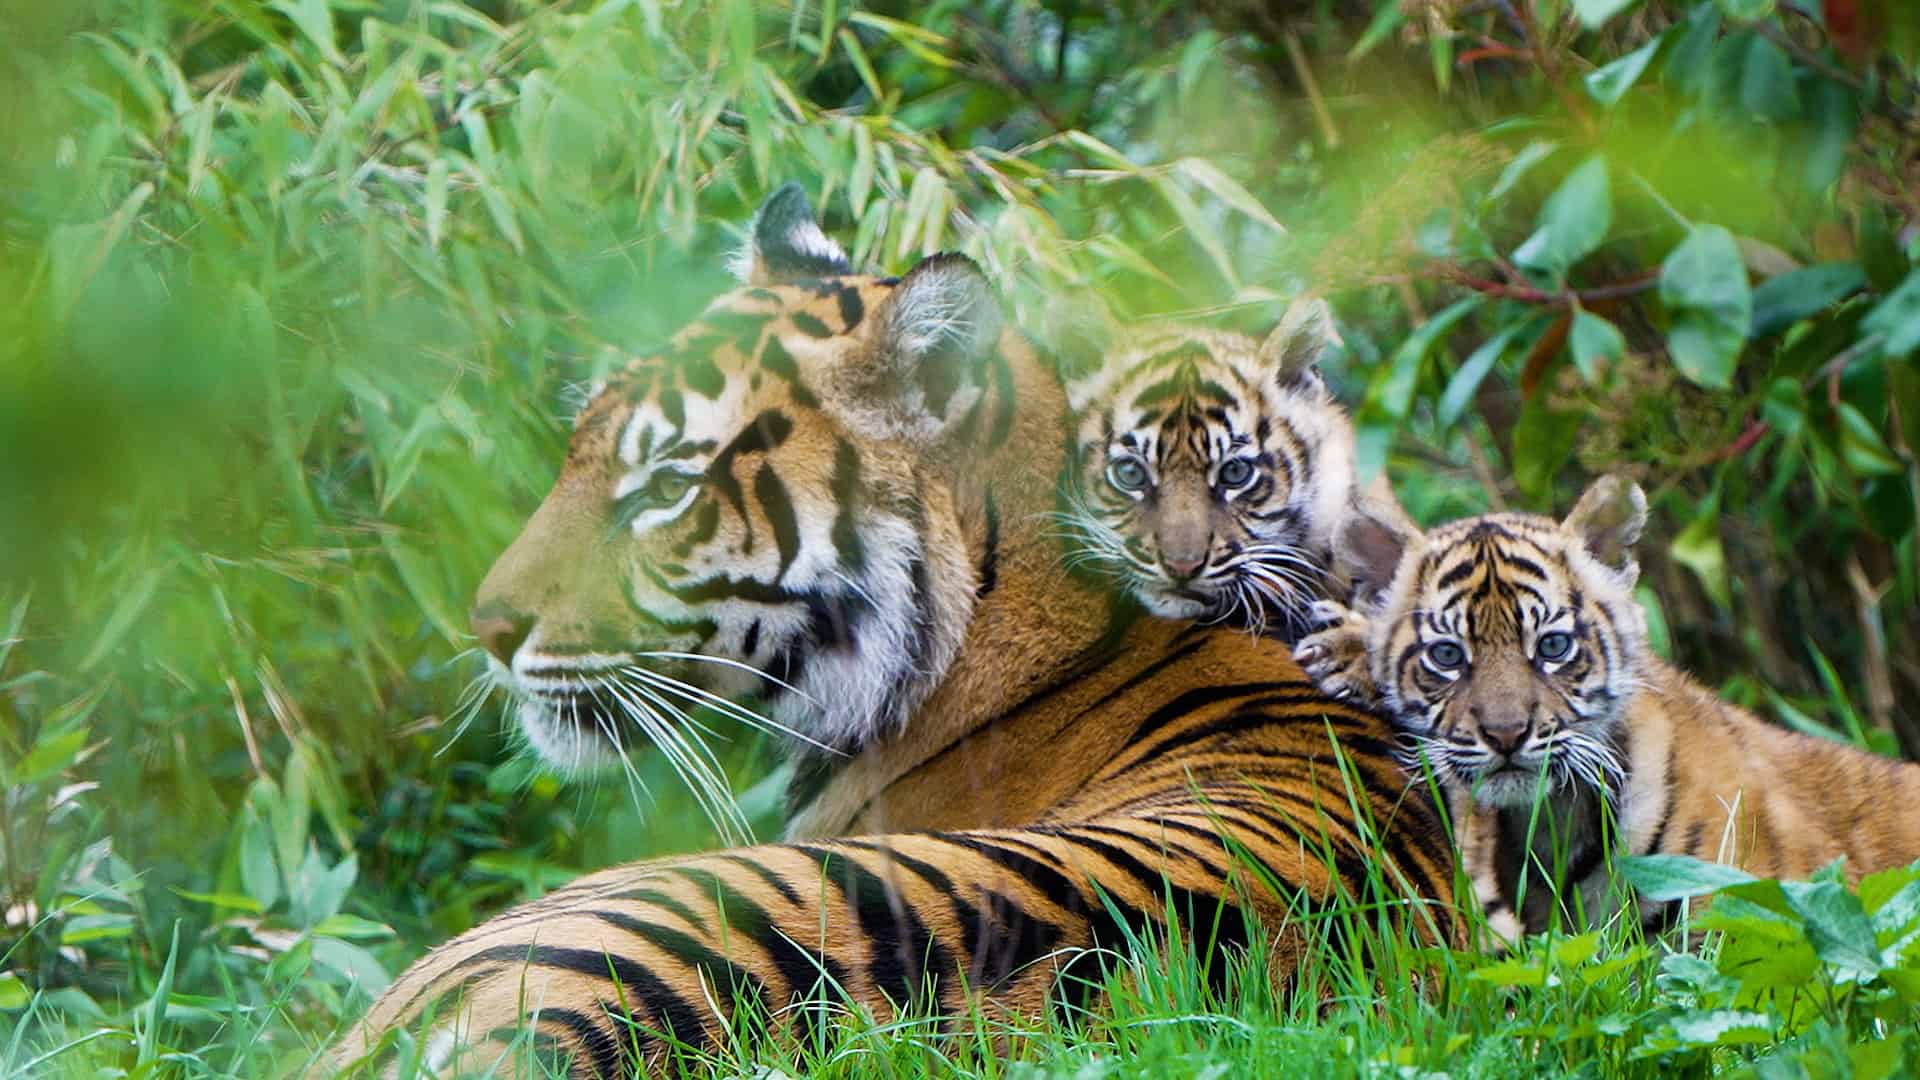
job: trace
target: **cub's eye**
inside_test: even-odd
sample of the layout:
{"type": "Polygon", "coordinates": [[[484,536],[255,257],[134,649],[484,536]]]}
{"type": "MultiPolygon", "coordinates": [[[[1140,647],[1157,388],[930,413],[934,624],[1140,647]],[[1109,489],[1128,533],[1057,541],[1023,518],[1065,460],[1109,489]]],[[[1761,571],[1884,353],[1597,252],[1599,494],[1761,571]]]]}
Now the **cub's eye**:
{"type": "Polygon", "coordinates": [[[1122,458],[1112,463],[1109,467],[1107,475],[1110,483],[1119,490],[1131,493],[1143,490],[1147,487],[1149,480],[1147,469],[1140,461],[1130,458],[1122,458]]]}
{"type": "Polygon", "coordinates": [[[1448,640],[1440,640],[1429,644],[1426,649],[1426,658],[1436,668],[1443,671],[1456,669],[1464,665],[1466,658],[1465,650],[1458,643],[1448,640]]]}
{"type": "Polygon", "coordinates": [[[1536,656],[1543,661],[1557,662],[1565,659],[1573,652],[1575,642],[1572,634],[1562,631],[1554,631],[1540,636],[1535,645],[1536,656]]]}
{"type": "Polygon", "coordinates": [[[1223,488],[1235,489],[1244,485],[1252,479],[1255,469],[1252,462],[1243,458],[1235,458],[1222,463],[1217,474],[1217,485],[1223,488]]]}

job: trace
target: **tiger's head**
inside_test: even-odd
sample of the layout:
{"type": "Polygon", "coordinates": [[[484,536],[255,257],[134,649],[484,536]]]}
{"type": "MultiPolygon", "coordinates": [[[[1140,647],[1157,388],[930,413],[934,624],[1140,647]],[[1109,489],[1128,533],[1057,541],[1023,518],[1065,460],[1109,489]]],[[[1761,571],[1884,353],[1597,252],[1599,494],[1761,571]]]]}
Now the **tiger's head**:
{"type": "Polygon", "coordinates": [[[552,490],[479,587],[471,625],[518,704],[517,722],[536,753],[562,770],[592,769],[619,762],[624,746],[644,736],[691,769],[702,765],[681,721],[700,705],[752,722],[759,717],[730,702],[756,696],[770,704],[764,721],[793,739],[839,750],[855,748],[902,721],[948,669],[971,619],[975,582],[951,499],[930,474],[976,428],[1001,356],[998,305],[979,269],[962,255],[932,255],[897,279],[855,275],[841,249],[820,231],[802,190],[791,184],[768,199],[751,227],[740,287],[720,297],[659,352],[637,358],[595,391],[576,419],[566,459],[552,490]]]}
{"type": "Polygon", "coordinates": [[[1647,654],[1645,614],[1632,594],[1639,571],[1631,551],[1646,521],[1646,501],[1638,486],[1608,476],[1594,483],[1564,520],[1506,512],[1451,522],[1422,535],[1400,516],[1358,510],[1345,521],[1337,541],[1343,561],[1354,569],[1358,606],[1368,619],[1368,662],[1372,680],[1394,726],[1429,763],[1442,784],[1470,789],[1482,805],[1504,807],[1530,804],[1544,768],[1548,785],[1610,786],[1620,770],[1618,732],[1647,654]]]}
{"type": "Polygon", "coordinates": [[[1288,632],[1300,630],[1308,603],[1322,594],[1333,530],[1349,499],[1354,471],[1354,435],[1350,424],[1313,367],[1333,336],[1330,313],[1324,301],[1295,301],[1264,343],[1239,334],[1178,326],[1154,327],[1067,378],[1069,403],[1076,419],[1072,466],[1061,500],[1077,563],[1113,578],[1156,615],[1178,619],[1234,620],[1260,629],[1277,617],[1288,632]]]}

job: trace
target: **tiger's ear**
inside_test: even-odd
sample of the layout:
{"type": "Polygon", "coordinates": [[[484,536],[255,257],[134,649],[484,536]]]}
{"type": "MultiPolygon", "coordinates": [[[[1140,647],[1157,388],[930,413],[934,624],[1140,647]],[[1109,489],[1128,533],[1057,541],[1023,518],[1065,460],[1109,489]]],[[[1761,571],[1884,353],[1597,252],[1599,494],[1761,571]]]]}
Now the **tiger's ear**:
{"type": "Polygon", "coordinates": [[[1106,394],[1113,381],[1122,373],[1116,365],[1108,362],[1121,330],[1104,300],[1089,292],[1048,304],[1040,319],[1039,339],[1053,357],[1072,412],[1078,414],[1106,394]]]}
{"type": "Polygon", "coordinates": [[[821,230],[802,186],[790,181],[771,194],[757,211],[749,227],[748,247],[735,258],[732,268],[743,284],[765,285],[852,273],[845,251],[821,230]]]}
{"type": "Polygon", "coordinates": [[[1278,386],[1287,387],[1308,383],[1321,386],[1315,365],[1337,336],[1333,326],[1331,310],[1326,301],[1302,296],[1291,303],[1277,326],[1260,348],[1259,359],[1264,369],[1270,373],[1278,386]]]}
{"type": "Polygon", "coordinates": [[[1607,475],[1592,483],[1562,523],[1564,530],[1580,540],[1589,554],[1604,566],[1620,575],[1629,586],[1637,579],[1638,567],[1632,549],[1644,530],[1648,514],[1646,496],[1637,484],[1615,475],[1607,475]]]}
{"type": "Polygon", "coordinates": [[[984,383],[984,358],[995,347],[1002,326],[998,302],[983,272],[971,259],[953,252],[929,256],[909,271],[867,320],[866,349],[847,368],[841,388],[854,408],[882,426],[887,435],[930,446],[951,430],[978,399],[984,383]]]}
{"type": "Polygon", "coordinates": [[[1357,492],[1349,503],[1345,516],[1336,530],[1333,544],[1337,571],[1344,571],[1351,583],[1350,605],[1363,612],[1375,610],[1390,586],[1406,554],[1421,538],[1421,532],[1396,502],[1357,492]]]}

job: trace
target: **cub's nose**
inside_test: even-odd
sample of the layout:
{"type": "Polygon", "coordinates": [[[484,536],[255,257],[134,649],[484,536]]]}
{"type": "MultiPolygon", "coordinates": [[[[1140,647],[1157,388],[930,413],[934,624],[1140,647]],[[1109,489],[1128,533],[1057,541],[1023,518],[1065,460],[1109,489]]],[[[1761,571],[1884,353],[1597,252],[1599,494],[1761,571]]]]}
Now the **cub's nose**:
{"type": "Polygon", "coordinates": [[[1525,742],[1530,727],[1527,723],[1512,725],[1482,725],[1482,738],[1487,747],[1500,754],[1510,756],[1525,742]]]}
{"type": "Polygon", "coordinates": [[[494,607],[485,609],[475,609],[470,616],[471,628],[485,650],[503,663],[510,665],[514,655],[530,634],[534,624],[534,619],[514,611],[494,607]]]}
{"type": "Polygon", "coordinates": [[[1161,561],[1163,566],[1171,576],[1178,580],[1185,581],[1194,577],[1205,563],[1205,557],[1191,558],[1163,556],[1161,561]]]}

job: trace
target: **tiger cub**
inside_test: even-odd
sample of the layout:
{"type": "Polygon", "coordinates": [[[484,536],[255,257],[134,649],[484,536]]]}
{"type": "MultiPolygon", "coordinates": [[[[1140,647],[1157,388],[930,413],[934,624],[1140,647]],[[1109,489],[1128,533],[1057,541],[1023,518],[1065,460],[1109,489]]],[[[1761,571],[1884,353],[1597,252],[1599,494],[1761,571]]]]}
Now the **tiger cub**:
{"type": "Polygon", "coordinates": [[[1349,500],[1354,472],[1354,429],[1313,366],[1333,338],[1331,313],[1323,300],[1294,301],[1265,342],[1234,333],[1167,324],[1128,334],[1126,349],[1103,356],[1065,379],[1074,420],[1073,461],[1062,494],[1062,514],[1074,547],[1069,561],[1111,579],[1152,613],[1166,618],[1238,624],[1291,642],[1307,629],[1309,605],[1329,592],[1333,530],[1349,500]]]}
{"type": "MultiPolygon", "coordinates": [[[[1722,862],[1771,878],[1803,878],[1842,855],[1851,877],[1920,859],[1920,817],[1887,808],[1920,806],[1920,767],[1784,730],[1719,699],[1649,651],[1645,615],[1632,595],[1639,570],[1631,552],[1647,518],[1639,486],[1608,476],[1592,484],[1565,520],[1504,512],[1453,522],[1423,535],[1397,514],[1358,511],[1348,517],[1335,543],[1355,574],[1357,611],[1323,603],[1317,613],[1328,627],[1300,641],[1295,656],[1326,692],[1378,706],[1447,794],[1463,865],[1493,930],[1509,940],[1547,928],[1557,893],[1563,915],[1595,922],[1611,915],[1608,854],[1670,853],[1722,862]]],[[[1642,924],[1660,927],[1677,912],[1640,900],[1642,924]]]]}

